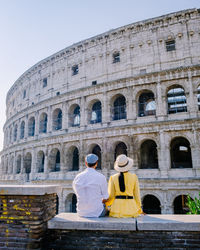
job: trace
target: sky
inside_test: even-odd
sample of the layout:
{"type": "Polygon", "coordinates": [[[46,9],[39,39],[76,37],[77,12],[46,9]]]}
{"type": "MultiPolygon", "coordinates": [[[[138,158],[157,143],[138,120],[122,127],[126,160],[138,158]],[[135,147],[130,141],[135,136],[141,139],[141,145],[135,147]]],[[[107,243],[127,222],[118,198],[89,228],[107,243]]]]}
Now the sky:
{"type": "Polygon", "coordinates": [[[0,152],[3,148],[3,126],[6,120],[6,94],[15,81],[29,68],[41,60],[66,47],[85,39],[128,24],[186,9],[195,8],[200,8],[200,0],[130,0],[38,0],[0,0],[0,105],[1,109],[0,116],[0,152]]]}

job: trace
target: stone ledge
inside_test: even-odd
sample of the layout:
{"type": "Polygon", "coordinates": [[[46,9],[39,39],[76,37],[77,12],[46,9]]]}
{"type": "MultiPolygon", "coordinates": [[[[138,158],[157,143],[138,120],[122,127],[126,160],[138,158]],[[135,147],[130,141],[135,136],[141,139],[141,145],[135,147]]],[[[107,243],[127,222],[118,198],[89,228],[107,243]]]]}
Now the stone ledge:
{"type": "Polygon", "coordinates": [[[172,215],[165,214],[161,215],[148,215],[142,216],[137,218],[137,229],[140,231],[144,231],[148,230],[155,231],[200,231],[200,215],[172,215]]]}
{"type": "Polygon", "coordinates": [[[49,221],[48,222],[48,229],[72,230],[76,229],[77,230],[111,230],[126,231],[124,230],[133,231],[137,231],[135,230],[142,231],[200,231],[200,215],[150,215],[140,216],[137,218],[114,218],[110,217],[94,218],[86,218],[80,217],[75,213],[61,213],[56,216],[49,221]]]}
{"type": "Polygon", "coordinates": [[[48,222],[48,229],[64,229],[75,230],[73,229],[80,230],[118,230],[122,231],[127,230],[132,231],[136,231],[136,220],[133,218],[113,218],[109,217],[93,218],[87,218],[79,217],[78,214],[74,213],[60,213],[53,218],[49,221],[48,222]]]}
{"type": "Polygon", "coordinates": [[[60,187],[57,185],[0,185],[0,195],[42,195],[56,193],[59,191],[60,187]]]}

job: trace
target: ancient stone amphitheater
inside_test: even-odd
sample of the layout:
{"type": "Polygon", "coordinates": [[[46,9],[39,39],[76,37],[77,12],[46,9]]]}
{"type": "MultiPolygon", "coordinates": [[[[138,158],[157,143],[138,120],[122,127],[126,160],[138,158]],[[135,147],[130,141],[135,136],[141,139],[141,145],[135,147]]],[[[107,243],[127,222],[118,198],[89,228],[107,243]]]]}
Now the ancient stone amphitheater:
{"type": "Polygon", "coordinates": [[[134,159],[134,171],[140,179],[141,194],[144,210],[148,213],[183,213],[187,212],[186,199],[187,193],[194,199],[200,189],[200,57],[200,11],[196,9],[190,9],[127,25],[79,42],[52,55],[36,64],[19,77],[8,92],[6,101],[7,107],[7,118],[4,128],[4,147],[1,153],[1,183],[12,183],[59,184],[61,188],[58,194],[58,208],[60,212],[75,211],[76,197],[73,193],[71,184],[75,175],[84,169],[84,156],[88,153],[96,153],[99,157],[98,170],[108,177],[114,173],[113,164],[117,155],[123,153],[134,159]]]}

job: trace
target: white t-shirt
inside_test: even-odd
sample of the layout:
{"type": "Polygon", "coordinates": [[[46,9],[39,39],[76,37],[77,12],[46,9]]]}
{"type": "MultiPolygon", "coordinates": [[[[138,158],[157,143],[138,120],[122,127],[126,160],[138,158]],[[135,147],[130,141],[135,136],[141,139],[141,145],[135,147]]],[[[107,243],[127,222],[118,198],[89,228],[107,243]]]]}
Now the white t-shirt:
{"type": "Polygon", "coordinates": [[[77,212],[79,216],[86,217],[99,217],[99,216],[102,212],[104,208],[102,201],[102,199],[106,199],[109,197],[107,189],[107,183],[106,179],[104,175],[98,172],[93,168],[88,168],[87,166],[87,169],[76,176],[73,182],[73,188],[76,194],[77,198],[77,212]]]}

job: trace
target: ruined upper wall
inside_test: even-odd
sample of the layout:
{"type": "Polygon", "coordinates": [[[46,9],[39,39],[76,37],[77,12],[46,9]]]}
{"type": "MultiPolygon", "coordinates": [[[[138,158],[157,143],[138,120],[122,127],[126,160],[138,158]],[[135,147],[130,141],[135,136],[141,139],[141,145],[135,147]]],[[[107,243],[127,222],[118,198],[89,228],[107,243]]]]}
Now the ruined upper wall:
{"type": "Polygon", "coordinates": [[[131,24],[115,29],[109,31],[94,37],[81,41],[66,48],[39,62],[29,69],[16,81],[7,94],[7,119],[24,109],[46,99],[59,95],[59,94],[90,86],[96,81],[97,84],[118,79],[131,77],[136,75],[160,71],[178,67],[195,65],[200,63],[200,48],[199,44],[200,30],[200,15],[198,9],[190,9],[131,24]],[[167,53],[165,41],[175,40],[177,50],[168,52],[167,53]],[[113,55],[116,51],[120,56],[120,62],[113,64],[113,55]],[[78,66],[78,74],[73,75],[72,70],[74,66],[78,66]],[[47,81],[47,86],[44,87],[44,81],[47,81]]]}

